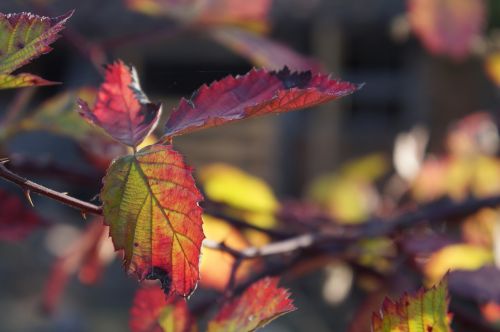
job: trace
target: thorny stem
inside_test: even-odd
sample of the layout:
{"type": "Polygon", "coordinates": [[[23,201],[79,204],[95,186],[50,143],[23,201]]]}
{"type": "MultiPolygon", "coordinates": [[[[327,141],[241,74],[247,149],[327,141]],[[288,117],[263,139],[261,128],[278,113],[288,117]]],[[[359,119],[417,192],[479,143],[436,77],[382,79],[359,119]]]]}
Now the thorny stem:
{"type": "Polygon", "coordinates": [[[0,160],[0,176],[22,188],[29,201],[31,192],[45,196],[81,211],[81,213],[86,214],[102,215],[102,209],[101,207],[73,197],[38,184],[33,182],[18,175],[9,170],[4,164],[9,160],[5,159],[0,160]]]}
{"type": "MultiPolygon", "coordinates": [[[[411,227],[423,222],[432,223],[469,215],[485,207],[495,207],[500,205],[500,195],[480,199],[470,198],[461,202],[457,202],[450,200],[445,200],[421,206],[417,209],[407,212],[388,220],[374,219],[359,225],[333,229],[329,229],[292,236],[286,239],[273,242],[262,247],[251,247],[241,250],[233,249],[225,244],[206,239],[203,244],[207,248],[223,251],[240,260],[259,258],[283,254],[287,254],[306,249],[341,249],[363,238],[375,237],[393,234],[399,230],[411,227]]],[[[5,165],[8,159],[0,159],[0,176],[17,185],[24,191],[28,199],[31,192],[45,196],[74,208],[85,214],[102,215],[102,207],[76,198],[35,183],[9,170],[5,165]]]]}

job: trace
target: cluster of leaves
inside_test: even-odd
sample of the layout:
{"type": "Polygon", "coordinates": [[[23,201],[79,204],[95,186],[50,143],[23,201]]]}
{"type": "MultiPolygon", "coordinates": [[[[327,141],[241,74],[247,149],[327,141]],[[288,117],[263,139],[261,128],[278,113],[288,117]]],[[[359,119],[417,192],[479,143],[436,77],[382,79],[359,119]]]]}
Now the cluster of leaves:
{"type": "MultiPolygon", "coordinates": [[[[397,173],[392,177],[403,183],[403,192],[392,192],[389,185],[379,191],[380,181],[388,176],[389,164],[382,155],[374,155],[349,163],[333,174],[322,177],[311,185],[307,202],[280,202],[263,181],[227,165],[214,165],[200,171],[199,181],[208,200],[206,206],[213,202],[223,207],[221,214],[200,207],[204,197],[196,185],[191,168],[173,145],[176,136],[248,118],[274,113],[281,113],[319,105],[356,92],[361,86],[336,80],[319,72],[312,63],[291,53],[261,36],[266,30],[270,1],[241,2],[207,1],[128,0],[127,6],[145,13],[167,15],[186,25],[207,30],[211,36],[271,69],[281,67],[284,55],[293,70],[313,67],[313,71],[295,72],[286,67],[279,70],[255,69],[242,76],[230,76],[199,88],[189,99],[182,99],[162,129],[156,129],[162,110],[161,104],[150,102],[141,88],[136,70],[119,60],[107,66],[103,83],[98,88],[90,87],[63,93],[44,103],[29,118],[19,119],[0,129],[2,139],[7,140],[22,131],[44,130],[70,137],[80,143],[85,156],[98,168],[106,171],[101,192],[102,216],[89,221],[84,233],[55,264],[47,285],[44,305],[47,310],[53,310],[69,276],[77,273],[82,282],[94,283],[113,256],[113,249],[122,253],[124,270],[139,280],[159,279],[162,289],[147,283],[137,292],[131,312],[130,328],[134,331],[197,331],[197,317],[190,312],[184,298],[192,294],[200,278],[202,286],[228,292],[220,310],[208,324],[207,331],[252,331],[295,309],[287,290],[278,287],[277,278],[251,278],[267,271],[256,258],[281,244],[271,242],[278,238],[293,242],[296,235],[305,231],[362,230],[375,226],[384,229],[386,223],[369,220],[395,215],[415,202],[422,204],[449,197],[457,201],[500,194],[497,152],[498,131],[492,119],[483,113],[462,120],[449,133],[446,155],[424,157],[425,145],[414,132],[407,134],[414,144],[417,167],[413,172],[398,166],[398,145],[408,141],[397,142],[394,159],[397,173]],[[219,245],[202,247],[204,237],[219,245]],[[235,285],[248,285],[236,292],[235,285]],[[272,58],[279,52],[280,60],[272,58]]],[[[449,281],[452,293],[476,302],[487,320],[495,321],[500,315],[499,295],[488,290],[480,281],[486,276],[498,277],[495,261],[497,210],[489,208],[467,216],[457,235],[445,236],[430,224],[398,235],[365,232],[349,246],[343,247],[348,262],[386,277],[398,269],[396,254],[400,250],[424,277],[428,285],[437,284],[450,268],[449,281]]],[[[32,74],[11,74],[16,70],[41,54],[47,53],[70,16],[72,12],[57,18],[42,17],[26,13],[1,15],[0,66],[0,88],[9,88],[53,84],[32,74]]],[[[484,2],[460,0],[460,6],[452,6],[450,1],[415,1],[408,1],[412,26],[435,53],[448,53],[459,59],[470,51],[473,37],[482,30],[484,2]],[[477,13],[470,27],[456,30],[436,24],[444,15],[460,26],[465,12],[477,13]],[[434,14],[431,21],[419,19],[429,11],[434,14]]],[[[435,287],[412,296],[406,294],[398,302],[384,301],[381,312],[372,316],[372,331],[450,331],[451,317],[448,313],[448,282],[445,278],[435,287]]],[[[44,222],[30,210],[19,208],[22,203],[18,197],[2,191],[2,212],[0,216],[0,240],[20,240],[44,222]]],[[[320,255],[309,262],[305,270],[325,264],[320,255]]],[[[332,247],[317,245],[318,252],[328,252],[332,247]]],[[[371,280],[371,290],[384,283],[371,280]]],[[[29,188],[23,188],[30,201],[29,188]]],[[[309,241],[294,242],[306,246],[309,241]]]]}

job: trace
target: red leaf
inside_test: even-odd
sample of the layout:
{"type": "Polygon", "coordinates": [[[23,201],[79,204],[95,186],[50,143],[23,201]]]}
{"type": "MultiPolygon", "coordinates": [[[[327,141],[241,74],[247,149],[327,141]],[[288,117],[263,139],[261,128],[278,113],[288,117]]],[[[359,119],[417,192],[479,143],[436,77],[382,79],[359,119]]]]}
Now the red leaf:
{"type": "Polygon", "coordinates": [[[291,299],[289,299],[290,294],[285,288],[278,288],[279,279],[267,277],[258,281],[253,284],[238,298],[224,305],[215,318],[209,323],[208,332],[228,332],[253,331],[264,326],[271,321],[286,313],[296,310],[291,299]]]}
{"type": "Polygon", "coordinates": [[[132,332],[190,332],[193,326],[191,317],[185,300],[172,297],[166,298],[162,290],[156,287],[147,287],[137,290],[130,313],[130,320],[129,324],[132,332]]]}
{"type": "Polygon", "coordinates": [[[135,154],[116,159],[109,168],[103,181],[104,185],[101,194],[105,223],[110,226],[110,233],[116,250],[124,250],[124,266],[128,273],[136,275],[139,280],[148,279],[159,279],[166,293],[172,292],[184,296],[190,296],[199,279],[199,260],[201,244],[204,237],[201,218],[202,210],[198,204],[203,198],[196,186],[191,173],[192,169],[185,164],[182,156],[169,145],[156,144],[145,148],[135,154]]]}
{"type": "Polygon", "coordinates": [[[486,9],[485,1],[481,0],[408,0],[408,10],[409,18],[412,28],[428,50],[435,54],[448,55],[458,60],[465,58],[471,50],[474,41],[481,33],[485,24],[486,9]]]}
{"type": "Polygon", "coordinates": [[[47,312],[52,312],[57,305],[67,283],[73,274],[78,273],[82,283],[88,284],[92,284],[98,281],[102,273],[104,266],[111,261],[113,252],[111,245],[111,253],[106,245],[110,241],[108,227],[104,226],[101,217],[88,223],[86,229],[79,239],[72,244],[68,249],[66,254],[56,260],[52,267],[51,272],[46,282],[43,298],[43,309],[47,312]]]}
{"type": "Polygon", "coordinates": [[[0,189],[0,240],[9,241],[18,241],[25,238],[35,229],[43,225],[41,220],[32,210],[28,208],[27,203],[23,203],[19,197],[8,193],[0,189]]]}
{"type": "Polygon", "coordinates": [[[200,129],[213,127],[229,122],[272,113],[280,113],[315,106],[350,94],[357,90],[360,86],[345,82],[333,80],[327,75],[319,74],[313,76],[310,72],[301,72],[291,73],[287,67],[278,72],[254,69],[245,75],[235,77],[229,76],[208,86],[204,85],[192,96],[191,100],[182,99],[178,107],[173,112],[166,125],[165,137],[168,138],[191,132],[200,129]]]}
{"type": "Polygon", "coordinates": [[[161,104],[155,104],[150,102],[140,88],[135,68],[126,66],[122,61],[118,61],[108,67],[105,76],[105,81],[101,86],[99,90],[96,103],[92,111],[84,100],[78,100],[80,114],[88,121],[101,127],[107,131],[112,137],[124,144],[135,147],[141,143],[150,133],[156,125],[160,116],[161,110],[161,104]]]}

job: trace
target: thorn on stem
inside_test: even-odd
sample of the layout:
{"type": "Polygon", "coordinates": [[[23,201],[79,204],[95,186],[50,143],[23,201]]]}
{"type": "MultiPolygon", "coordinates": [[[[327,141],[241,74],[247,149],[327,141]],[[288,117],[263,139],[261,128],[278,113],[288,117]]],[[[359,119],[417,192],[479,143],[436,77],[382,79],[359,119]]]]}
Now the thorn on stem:
{"type": "Polygon", "coordinates": [[[83,211],[81,211],[81,215],[84,220],[87,220],[87,216],[85,212],[83,211]]]}
{"type": "Polygon", "coordinates": [[[24,193],[26,198],[32,207],[34,207],[34,203],[33,202],[30,194],[30,190],[29,189],[25,189],[27,190],[24,190],[24,193]]]}
{"type": "Polygon", "coordinates": [[[9,158],[0,158],[0,164],[5,164],[9,162],[10,161],[9,158]]]}

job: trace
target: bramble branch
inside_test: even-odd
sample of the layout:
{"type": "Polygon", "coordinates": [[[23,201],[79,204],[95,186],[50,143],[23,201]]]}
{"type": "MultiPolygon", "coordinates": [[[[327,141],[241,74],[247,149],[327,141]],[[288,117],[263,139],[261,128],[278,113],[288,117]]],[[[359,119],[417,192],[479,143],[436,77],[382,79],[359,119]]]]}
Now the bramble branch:
{"type": "Polygon", "coordinates": [[[5,165],[8,159],[3,159],[0,163],[0,176],[9,181],[19,186],[24,192],[27,198],[31,202],[30,193],[36,193],[47,197],[74,208],[85,214],[102,215],[102,207],[90,203],[73,197],[38,184],[31,181],[10,171],[5,165]]]}

